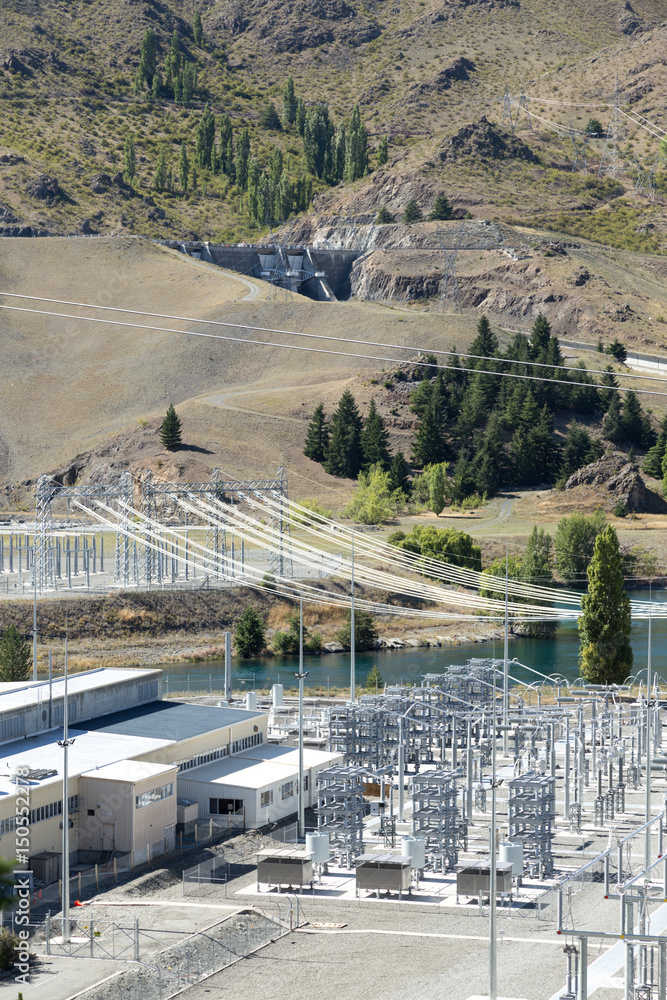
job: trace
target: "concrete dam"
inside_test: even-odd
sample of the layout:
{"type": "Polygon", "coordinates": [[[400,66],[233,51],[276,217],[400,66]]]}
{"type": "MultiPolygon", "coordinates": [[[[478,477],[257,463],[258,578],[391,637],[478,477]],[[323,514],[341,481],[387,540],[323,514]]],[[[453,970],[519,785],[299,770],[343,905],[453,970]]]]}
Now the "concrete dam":
{"type": "Polygon", "coordinates": [[[364,254],[363,250],[342,250],[330,248],[268,244],[217,244],[207,241],[160,240],[161,244],[186,254],[248,277],[259,279],[319,301],[336,301],[348,298],[350,294],[350,276],[354,262],[364,254]]]}

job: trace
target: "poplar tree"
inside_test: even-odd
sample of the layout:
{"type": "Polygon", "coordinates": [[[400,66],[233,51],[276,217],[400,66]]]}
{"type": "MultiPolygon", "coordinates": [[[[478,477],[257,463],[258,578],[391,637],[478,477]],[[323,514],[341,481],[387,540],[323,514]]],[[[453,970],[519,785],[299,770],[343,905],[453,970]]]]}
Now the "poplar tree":
{"type": "Polygon", "coordinates": [[[332,475],[349,478],[356,478],[362,466],[361,435],[363,423],[352,393],[347,389],[341,396],[337,410],[331,422],[331,431],[326,460],[324,467],[326,471],[332,475]]]}
{"type": "Polygon", "coordinates": [[[179,172],[180,184],[183,191],[186,195],[188,191],[189,173],[190,166],[185,142],[182,142],[181,146],[179,162],[179,172]]]}
{"type": "Polygon", "coordinates": [[[297,109],[297,103],[293,78],[289,76],[283,89],[282,96],[283,107],[282,108],[282,121],[285,126],[293,125],[296,121],[297,109]]]}
{"type": "Polygon", "coordinates": [[[215,139],[215,120],[208,104],[207,104],[197,128],[195,157],[197,164],[200,168],[210,168],[212,164],[212,155],[215,139]]]}
{"type": "Polygon", "coordinates": [[[193,31],[195,44],[200,47],[201,47],[203,40],[203,32],[201,16],[198,10],[194,16],[194,20],[193,31]]]}
{"type": "Polygon", "coordinates": [[[379,141],[377,151],[377,162],[378,166],[382,166],[386,164],[388,160],[388,137],[384,134],[379,141]]]}
{"type": "Polygon", "coordinates": [[[168,450],[174,450],[181,445],[181,420],[177,415],[175,410],[173,404],[169,404],[165,417],[160,428],[160,439],[163,446],[168,450]]]}
{"type": "Polygon", "coordinates": [[[164,148],[161,147],[158,157],[153,185],[155,189],[160,192],[164,191],[167,185],[167,168],[164,148]]]}
{"type": "Polygon", "coordinates": [[[136,173],[136,156],[133,137],[132,133],[128,133],[125,140],[124,149],[124,177],[128,184],[132,184],[136,173]]]}
{"type": "Polygon", "coordinates": [[[384,470],[388,469],[391,461],[388,449],[388,435],[383,418],[377,410],[374,398],[372,397],[369,410],[361,436],[361,442],[364,470],[373,465],[379,465],[384,470]]]}
{"type": "Polygon", "coordinates": [[[321,464],[326,458],[329,442],[329,430],[323,404],[321,401],[316,407],[308,427],[304,449],[304,455],[321,464]]]}
{"type": "Polygon", "coordinates": [[[632,669],[633,655],[630,643],[631,616],[629,599],[624,590],[622,563],[617,534],[613,526],[609,525],[596,538],[593,557],[587,571],[589,584],[587,593],[582,599],[582,614],[578,622],[580,642],[579,662],[582,675],[587,682],[598,684],[622,684],[632,669]]]}
{"type": "Polygon", "coordinates": [[[145,83],[147,87],[151,88],[157,64],[157,45],[153,29],[147,28],[141,43],[140,54],[140,61],[138,75],[141,82],[145,83]]]}

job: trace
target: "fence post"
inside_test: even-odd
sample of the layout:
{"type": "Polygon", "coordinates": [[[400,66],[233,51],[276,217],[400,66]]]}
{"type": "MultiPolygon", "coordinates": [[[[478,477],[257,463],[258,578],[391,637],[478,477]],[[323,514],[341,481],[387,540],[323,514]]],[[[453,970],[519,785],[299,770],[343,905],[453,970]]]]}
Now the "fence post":
{"type": "Polygon", "coordinates": [[[94,925],[92,915],[90,921],[90,957],[93,958],[94,956],[94,925]]]}
{"type": "Polygon", "coordinates": [[[139,962],[139,926],[138,917],[135,917],[134,932],[134,955],[135,961],[139,962]]]}
{"type": "Polygon", "coordinates": [[[47,955],[51,954],[50,953],[50,922],[51,918],[50,911],[47,911],[45,922],[45,950],[47,955]]]}

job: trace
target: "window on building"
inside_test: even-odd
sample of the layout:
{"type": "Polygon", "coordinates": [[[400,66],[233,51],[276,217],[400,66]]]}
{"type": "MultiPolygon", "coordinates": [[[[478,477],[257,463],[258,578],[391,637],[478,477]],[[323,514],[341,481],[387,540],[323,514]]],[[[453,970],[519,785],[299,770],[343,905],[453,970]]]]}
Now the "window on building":
{"type": "Polygon", "coordinates": [[[285,800],[294,796],[294,782],[287,782],[281,786],[281,799],[285,800]]]}
{"type": "Polygon", "coordinates": [[[303,785],[304,791],[307,791],[309,787],[309,776],[305,774],[303,781],[303,785]]]}
{"type": "Polygon", "coordinates": [[[218,815],[225,816],[231,813],[242,813],[244,805],[243,800],[239,800],[228,798],[209,798],[209,813],[212,815],[218,815]]]}
{"type": "Polygon", "coordinates": [[[154,803],[173,796],[174,792],[174,786],[173,782],[139,794],[135,797],[136,809],[140,809],[148,806],[154,803]]]}
{"type": "Polygon", "coordinates": [[[265,808],[273,803],[273,790],[267,791],[261,793],[261,808],[265,808]]]}

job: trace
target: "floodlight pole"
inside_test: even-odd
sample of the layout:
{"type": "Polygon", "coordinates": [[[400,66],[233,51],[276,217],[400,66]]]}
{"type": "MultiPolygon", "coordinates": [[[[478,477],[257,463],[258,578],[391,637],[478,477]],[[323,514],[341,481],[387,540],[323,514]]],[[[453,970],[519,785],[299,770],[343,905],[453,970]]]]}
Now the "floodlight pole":
{"type": "Polygon", "coordinates": [[[505,592],[504,642],[503,690],[503,754],[507,757],[508,749],[508,722],[509,700],[509,676],[508,653],[508,553],[506,549],[506,569],[505,592]]]}
{"type": "Polygon", "coordinates": [[[493,675],[492,710],[492,762],[491,785],[491,815],[490,838],[490,889],[489,912],[489,1000],[497,1000],[497,954],[496,931],[496,885],[497,881],[496,864],[496,739],[496,676],[494,671],[493,675]]]}
{"type": "MultiPolygon", "coordinates": [[[[36,544],[36,540],[33,549],[33,578],[34,582],[33,595],[33,665],[32,678],[33,682],[37,682],[37,590],[37,577],[36,544]]],[[[36,538],[36,529],[35,531],[35,540],[36,538]]]]}
{"type": "Polygon", "coordinates": [[[61,874],[62,884],[62,937],[63,943],[69,942],[70,936],[69,858],[69,836],[68,749],[75,741],[68,739],[68,649],[67,628],[66,626],[65,645],[64,685],[63,724],[63,740],[57,742],[63,750],[62,819],[62,870],[61,874]]]}
{"type": "Polygon", "coordinates": [[[304,732],[303,719],[304,680],[308,673],[303,671],[303,595],[300,591],[299,600],[299,672],[295,674],[299,682],[299,719],[298,742],[298,837],[302,838],[305,834],[305,826],[304,789],[303,732],[304,732]]]}
{"type": "Polygon", "coordinates": [[[648,627],[647,679],[646,729],[645,727],[646,739],[645,755],[646,767],[645,800],[645,820],[646,824],[645,835],[645,867],[649,868],[651,855],[651,830],[649,824],[651,816],[651,773],[652,759],[651,736],[651,659],[652,625],[651,615],[652,607],[652,600],[650,596],[648,627]]]}
{"type": "Polygon", "coordinates": [[[355,609],[354,604],[354,529],[351,533],[352,538],[351,545],[351,592],[350,615],[351,636],[350,667],[350,701],[354,706],[356,699],[356,680],[355,671],[356,667],[355,658],[355,626],[354,613],[355,609]]]}

